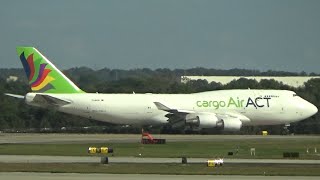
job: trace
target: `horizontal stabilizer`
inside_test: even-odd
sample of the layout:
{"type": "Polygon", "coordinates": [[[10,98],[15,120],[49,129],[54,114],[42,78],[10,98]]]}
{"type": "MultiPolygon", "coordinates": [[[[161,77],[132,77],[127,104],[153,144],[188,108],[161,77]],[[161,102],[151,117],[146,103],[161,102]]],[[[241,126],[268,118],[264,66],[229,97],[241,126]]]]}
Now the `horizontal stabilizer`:
{"type": "Polygon", "coordinates": [[[9,93],[5,93],[6,96],[14,97],[15,98],[24,99],[25,96],[21,95],[11,94],[9,93]]]}
{"type": "Polygon", "coordinates": [[[33,100],[38,103],[57,106],[61,106],[72,103],[70,101],[58,98],[48,95],[42,94],[37,94],[34,98],[33,100]]]}

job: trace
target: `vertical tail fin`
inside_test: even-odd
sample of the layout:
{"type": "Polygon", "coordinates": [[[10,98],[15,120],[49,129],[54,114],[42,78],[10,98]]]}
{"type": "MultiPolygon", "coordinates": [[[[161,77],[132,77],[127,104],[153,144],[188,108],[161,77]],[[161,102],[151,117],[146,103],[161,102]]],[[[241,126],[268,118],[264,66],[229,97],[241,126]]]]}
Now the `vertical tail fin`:
{"type": "Polygon", "coordinates": [[[30,85],[33,92],[50,93],[85,93],[80,89],[60,71],[44,56],[34,47],[17,47],[17,52],[26,73],[30,85]]]}

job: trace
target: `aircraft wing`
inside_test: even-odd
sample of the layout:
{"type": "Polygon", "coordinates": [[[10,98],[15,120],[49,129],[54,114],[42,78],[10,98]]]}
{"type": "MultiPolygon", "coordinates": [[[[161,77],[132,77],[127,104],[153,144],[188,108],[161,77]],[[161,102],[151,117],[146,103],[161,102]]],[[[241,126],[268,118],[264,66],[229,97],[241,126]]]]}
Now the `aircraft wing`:
{"type": "Polygon", "coordinates": [[[162,110],[167,112],[169,113],[164,116],[168,118],[167,122],[168,121],[171,124],[178,124],[179,122],[183,122],[187,114],[194,113],[196,112],[192,111],[186,110],[181,110],[173,108],[171,108],[159,102],[154,102],[154,103],[159,110],[162,110]]]}
{"type": "MultiPolygon", "coordinates": [[[[204,111],[201,112],[189,110],[185,110],[181,109],[171,108],[159,102],[154,102],[154,103],[159,110],[162,110],[168,112],[168,114],[164,115],[168,118],[168,122],[171,124],[179,123],[180,121],[184,121],[187,114],[198,113],[209,113],[204,111]]],[[[232,111],[224,111],[226,112],[221,112],[217,113],[209,112],[212,114],[218,117],[219,118],[231,117],[232,118],[237,118],[243,122],[247,122],[251,120],[250,119],[244,115],[240,113],[232,111]]]]}
{"type": "Polygon", "coordinates": [[[168,111],[166,112],[174,113],[178,113],[185,114],[194,113],[194,111],[186,110],[182,110],[171,108],[170,108],[159,102],[154,102],[154,103],[159,110],[168,111]]]}

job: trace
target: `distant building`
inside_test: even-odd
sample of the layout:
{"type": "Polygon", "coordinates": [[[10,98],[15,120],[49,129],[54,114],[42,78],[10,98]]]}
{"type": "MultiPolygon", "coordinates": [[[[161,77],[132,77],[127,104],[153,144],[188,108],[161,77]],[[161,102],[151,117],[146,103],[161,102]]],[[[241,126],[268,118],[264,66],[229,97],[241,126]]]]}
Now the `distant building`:
{"type": "Polygon", "coordinates": [[[320,79],[320,76],[287,76],[283,77],[277,76],[181,76],[181,81],[182,83],[186,83],[191,80],[206,80],[209,82],[207,83],[215,82],[220,83],[223,85],[227,84],[234,80],[237,80],[241,78],[249,79],[258,81],[259,82],[263,79],[269,80],[273,80],[272,79],[276,81],[281,82],[286,85],[291,86],[296,88],[299,87],[303,87],[305,82],[309,81],[311,79],[320,79]]]}
{"type": "Polygon", "coordinates": [[[6,82],[14,82],[18,80],[18,77],[16,76],[9,76],[6,80],[6,82]]]}

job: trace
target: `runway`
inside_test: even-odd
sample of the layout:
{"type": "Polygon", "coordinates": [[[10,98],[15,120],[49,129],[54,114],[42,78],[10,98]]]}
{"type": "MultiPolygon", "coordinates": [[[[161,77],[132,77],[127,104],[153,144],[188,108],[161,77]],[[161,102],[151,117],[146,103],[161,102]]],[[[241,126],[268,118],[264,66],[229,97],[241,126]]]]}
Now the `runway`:
{"type": "MultiPolygon", "coordinates": [[[[9,144],[13,143],[24,144],[45,144],[60,143],[58,144],[67,143],[87,143],[85,142],[94,143],[117,143],[140,142],[141,134],[44,134],[22,133],[0,133],[0,144],[9,144]]],[[[156,138],[163,138],[167,140],[167,142],[188,141],[219,141],[228,140],[261,139],[319,139],[319,136],[290,136],[270,135],[266,136],[256,135],[165,135],[157,134],[152,136],[156,138]]]]}
{"type": "Polygon", "coordinates": [[[0,179],[21,180],[19,179],[28,180],[37,180],[41,179],[52,180],[85,180],[89,179],[102,180],[108,179],[117,180],[124,180],[122,179],[131,180],[151,179],[156,180],[168,179],[181,180],[195,180],[193,179],[202,180],[207,180],[211,179],[222,180],[254,180],[258,179],[265,180],[288,180],[286,179],[294,180],[298,180],[302,179],[309,180],[316,180],[320,177],[308,176],[245,176],[229,175],[223,176],[219,175],[215,176],[209,175],[169,175],[147,174],[90,174],[68,173],[34,173],[18,172],[16,173],[0,173],[0,179]]]}
{"type": "MultiPolygon", "coordinates": [[[[94,156],[50,156],[28,155],[0,155],[0,163],[100,163],[100,157],[94,156]]],[[[265,164],[320,164],[320,160],[311,160],[289,159],[224,159],[224,164],[239,163],[265,164]]],[[[179,163],[183,162],[181,158],[155,158],[133,157],[109,157],[109,163],[166,163],[170,164],[179,163]]],[[[187,160],[189,164],[196,163],[206,163],[207,158],[188,158],[187,160]]]]}

